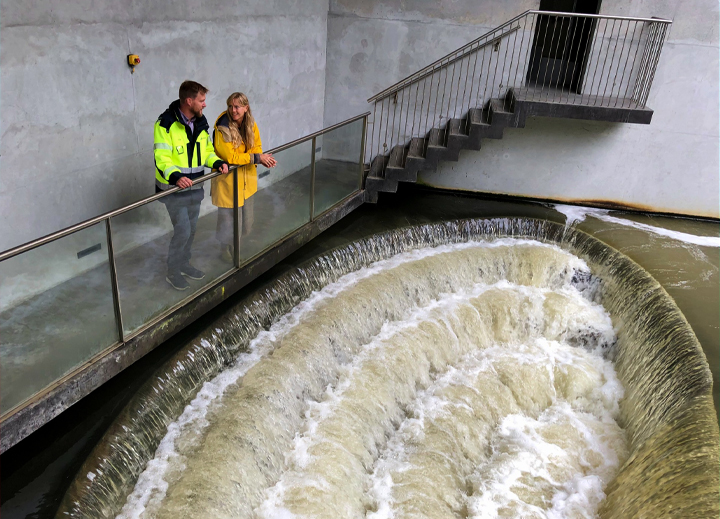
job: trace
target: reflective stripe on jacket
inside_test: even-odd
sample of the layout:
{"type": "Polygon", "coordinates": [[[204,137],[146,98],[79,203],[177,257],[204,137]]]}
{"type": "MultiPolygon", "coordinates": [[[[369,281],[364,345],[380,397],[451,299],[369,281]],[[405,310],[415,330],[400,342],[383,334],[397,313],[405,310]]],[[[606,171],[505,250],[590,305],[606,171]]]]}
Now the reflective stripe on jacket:
{"type": "MultiPolygon", "coordinates": [[[[262,144],[257,124],[254,125],[254,144],[250,150],[246,150],[245,143],[241,143],[236,149],[231,142],[226,142],[221,131],[217,131],[219,126],[228,126],[228,118],[227,113],[223,112],[216,121],[214,135],[215,151],[221,159],[231,165],[239,165],[237,174],[240,181],[240,188],[238,194],[238,206],[244,205],[244,200],[256,193],[257,189],[257,171],[256,166],[253,162],[253,154],[262,154],[262,144]]],[[[212,204],[218,207],[233,208],[233,173],[229,174],[217,177],[211,180],[211,190],[212,204]]]]}
{"type": "MultiPolygon", "coordinates": [[[[162,191],[170,188],[183,176],[193,180],[203,175],[206,167],[211,168],[219,168],[223,162],[215,153],[208,131],[209,126],[204,116],[197,117],[194,122],[194,132],[182,122],[179,111],[180,102],[176,99],[158,119],[154,128],[154,154],[156,169],[156,191],[162,191]]],[[[196,188],[202,188],[201,184],[196,188]]]]}

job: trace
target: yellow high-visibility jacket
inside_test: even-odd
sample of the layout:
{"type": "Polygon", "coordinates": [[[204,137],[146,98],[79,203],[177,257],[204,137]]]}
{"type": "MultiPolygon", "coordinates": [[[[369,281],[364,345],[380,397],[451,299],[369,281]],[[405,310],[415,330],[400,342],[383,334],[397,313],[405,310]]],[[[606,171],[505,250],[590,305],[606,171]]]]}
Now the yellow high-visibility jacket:
{"type": "MultiPolygon", "coordinates": [[[[204,168],[218,168],[224,163],[216,154],[208,132],[209,126],[204,116],[196,117],[193,125],[194,131],[184,124],[179,112],[180,102],[176,99],[158,119],[154,128],[154,154],[156,169],[156,192],[166,190],[175,185],[178,179],[184,176],[193,180],[204,174],[204,168]]],[[[202,183],[196,187],[202,188],[202,183]]]]}
{"type": "MultiPolygon", "coordinates": [[[[245,205],[243,201],[257,192],[257,169],[255,165],[258,161],[258,157],[262,152],[262,144],[257,124],[254,125],[254,144],[252,148],[247,150],[243,142],[236,149],[231,142],[226,142],[221,131],[217,130],[221,126],[227,127],[229,119],[227,112],[223,112],[218,118],[215,124],[214,139],[215,152],[223,160],[229,164],[243,166],[238,169],[239,186],[238,201],[239,206],[245,205]]],[[[233,174],[229,173],[215,178],[211,180],[211,197],[213,205],[220,207],[233,208],[233,174]]]]}

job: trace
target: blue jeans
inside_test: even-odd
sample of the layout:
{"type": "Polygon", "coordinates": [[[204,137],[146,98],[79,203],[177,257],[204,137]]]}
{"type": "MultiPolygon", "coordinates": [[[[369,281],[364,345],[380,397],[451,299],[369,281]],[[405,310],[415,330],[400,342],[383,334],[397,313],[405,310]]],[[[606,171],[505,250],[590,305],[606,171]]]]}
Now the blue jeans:
{"type": "Polygon", "coordinates": [[[168,273],[179,272],[181,268],[189,264],[191,256],[191,249],[194,238],[202,200],[204,195],[203,189],[184,192],[179,192],[161,199],[165,205],[170,217],[173,227],[173,235],[169,245],[167,260],[168,273]]]}

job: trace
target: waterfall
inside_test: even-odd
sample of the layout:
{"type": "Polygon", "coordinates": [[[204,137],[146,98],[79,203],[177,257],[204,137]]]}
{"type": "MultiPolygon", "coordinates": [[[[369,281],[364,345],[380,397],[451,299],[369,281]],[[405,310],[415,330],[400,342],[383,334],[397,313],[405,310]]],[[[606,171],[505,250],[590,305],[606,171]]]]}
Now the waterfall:
{"type": "Polygon", "coordinates": [[[683,517],[707,517],[718,513],[718,438],[708,365],[694,334],[670,297],[645,271],[616,251],[582,232],[545,221],[516,218],[458,221],[407,228],[372,236],[326,253],[287,272],[222,316],[146,383],[91,454],[66,495],[57,517],[170,517],[178,515],[206,515],[216,517],[382,517],[420,515],[429,517],[504,516],[628,517],[673,511],[683,517]]]}

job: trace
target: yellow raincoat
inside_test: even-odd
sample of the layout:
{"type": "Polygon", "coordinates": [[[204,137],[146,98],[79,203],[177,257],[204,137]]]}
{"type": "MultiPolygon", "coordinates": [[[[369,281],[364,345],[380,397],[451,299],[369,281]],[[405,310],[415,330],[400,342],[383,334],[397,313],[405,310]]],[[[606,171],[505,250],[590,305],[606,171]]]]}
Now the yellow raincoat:
{"type": "MultiPolygon", "coordinates": [[[[256,165],[252,163],[252,154],[262,154],[262,145],[257,124],[254,125],[254,145],[250,150],[246,150],[244,142],[234,149],[232,142],[225,142],[222,132],[217,129],[221,126],[227,127],[228,121],[227,113],[223,112],[216,121],[214,135],[214,146],[216,155],[232,166],[236,165],[243,166],[238,169],[238,177],[241,181],[238,196],[239,207],[244,205],[244,200],[256,193],[257,189],[257,174],[256,165]]],[[[211,180],[211,198],[213,205],[220,207],[233,208],[233,173],[228,174],[219,176],[211,180]]]]}

